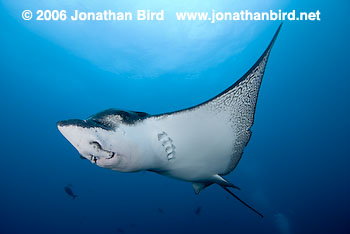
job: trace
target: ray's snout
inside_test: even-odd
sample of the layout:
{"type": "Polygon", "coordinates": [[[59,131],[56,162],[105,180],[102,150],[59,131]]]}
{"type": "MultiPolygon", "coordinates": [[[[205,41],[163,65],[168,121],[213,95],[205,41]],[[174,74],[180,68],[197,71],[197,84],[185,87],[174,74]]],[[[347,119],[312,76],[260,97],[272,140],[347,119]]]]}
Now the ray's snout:
{"type": "Polygon", "coordinates": [[[83,142],[89,142],[90,135],[88,131],[88,125],[85,120],[73,119],[69,119],[71,120],[67,120],[59,121],[57,123],[57,127],[60,132],[79,152],[81,154],[83,142]]]}
{"type": "Polygon", "coordinates": [[[58,120],[57,125],[58,128],[68,125],[69,121],[67,120],[61,120],[63,121],[59,121],[58,120]]]}
{"type": "Polygon", "coordinates": [[[76,130],[78,126],[79,127],[83,127],[85,126],[85,122],[83,120],[75,119],[70,119],[72,120],[68,120],[58,121],[57,123],[57,127],[58,129],[65,138],[67,138],[67,140],[70,140],[72,134],[74,134],[74,130],[76,130]]]}

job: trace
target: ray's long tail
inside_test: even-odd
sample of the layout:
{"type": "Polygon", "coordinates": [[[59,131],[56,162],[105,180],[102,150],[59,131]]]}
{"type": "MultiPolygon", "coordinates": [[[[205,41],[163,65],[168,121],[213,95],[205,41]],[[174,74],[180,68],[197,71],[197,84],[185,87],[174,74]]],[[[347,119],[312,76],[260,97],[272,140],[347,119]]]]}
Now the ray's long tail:
{"type": "Polygon", "coordinates": [[[236,195],[226,187],[224,186],[219,185],[221,186],[221,187],[231,195],[234,197],[243,204],[251,210],[257,214],[262,218],[264,217],[261,213],[256,210],[242,200],[236,195]]]}

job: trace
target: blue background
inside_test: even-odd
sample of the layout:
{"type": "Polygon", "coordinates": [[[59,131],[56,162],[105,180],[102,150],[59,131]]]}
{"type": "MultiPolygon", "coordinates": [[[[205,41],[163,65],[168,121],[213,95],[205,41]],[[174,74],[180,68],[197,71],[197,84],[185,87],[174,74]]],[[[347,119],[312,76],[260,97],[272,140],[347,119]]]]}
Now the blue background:
{"type": "MultiPolygon", "coordinates": [[[[235,200],[214,184],[196,196],[190,184],[146,172],[131,174],[123,174],[100,168],[80,159],[75,149],[61,136],[56,127],[56,121],[71,118],[85,118],[101,110],[112,107],[142,111],[154,114],[186,108],[209,99],[229,86],[244,74],[263,52],[277,27],[279,22],[257,22],[255,26],[264,28],[246,43],[240,51],[222,59],[205,57],[193,61],[202,61],[205,65],[191,69],[191,67],[169,68],[158,73],[155,68],[145,73],[133,69],[117,71],[95,64],[54,40],[27,26],[18,17],[22,10],[10,10],[2,4],[0,10],[0,100],[1,148],[0,233],[283,233],[349,233],[350,207],[349,113],[350,107],[349,86],[350,22],[347,15],[350,10],[349,1],[307,1],[292,1],[283,6],[287,10],[321,11],[321,22],[285,22],[270,57],[259,97],[252,137],[237,168],[226,178],[243,189],[236,194],[266,216],[262,219],[235,200]],[[62,189],[68,184],[72,184],[72,189],[79,197],[73,201],[62,189]],[[194,211],[200,205],[201,213],[197,216],[194,211]]],[[[146,65],[137,59],[143,55],[136,52],[122,56],[130,56],[126,61],[135,61],[135,69],[141,69],[146,65]]],[[[90,52],[99,51],[98,46],[90,48],[90,52]]],[[[228,28],[235,23],[221,22],[228,28]]],[[[185,49],[177,44],[172,50],[185,49]]],[[[220,40],[215,41],[220,49],[220,40]]],[[[219,27],[214,24],[207,27],[219,27]]],[[[168,53],[169,58],[175,55],[168,53]]]]}

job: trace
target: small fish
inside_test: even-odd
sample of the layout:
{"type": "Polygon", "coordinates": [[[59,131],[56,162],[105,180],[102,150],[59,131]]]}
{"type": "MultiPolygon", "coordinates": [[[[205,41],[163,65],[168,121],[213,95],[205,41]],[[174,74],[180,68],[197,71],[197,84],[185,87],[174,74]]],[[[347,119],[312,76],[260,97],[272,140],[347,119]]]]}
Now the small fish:
{"type": "Polygon", "coordinates": [[[156,210],[160,213],[164,213],[164,210],[160,208],[159,208],[156,210]]]}
{"type": "Polygon", "coordinates": [[[74,194],[71,188],[71,185],[70,184],[66,186],[65,185],[64,190],[65,192],[74,199],[78,196],[74,194]]]}
{"type": "Polygon", "coordinates": [[[203,207],[199,206],[194,210],[194,212],[196,215],[200,215],[202,208],[203,207]]]}

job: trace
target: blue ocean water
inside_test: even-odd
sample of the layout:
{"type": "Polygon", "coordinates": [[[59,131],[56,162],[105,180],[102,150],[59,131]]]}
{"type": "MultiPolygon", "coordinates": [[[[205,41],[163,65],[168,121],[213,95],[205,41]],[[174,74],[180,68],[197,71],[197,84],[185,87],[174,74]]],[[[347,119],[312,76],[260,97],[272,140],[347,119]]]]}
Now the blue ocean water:
{"type": "MultiPolygon", "coordinates": [[[[156,28],[167,28],[167,22],[161,25],[151,24],[153,32],[143,31],[133,24],[127,25],[128,36],[119,35],[124,45],[117,49],[112,46],[114,42],[119,45],[118,37],[112,38],[105,44],[92,44],[93,39],[100,40],[99,35],[90,35],[90,31],[85,32],[90,41],[77,40],[71,25],[59,24],[59,30],[52,29],[58,25],[48,23],[28,25],[19,18],[21,11],[29,6],[11,8],[8,1],[1,1],[0,14],[1,35],[0,40],[1,159],[0,168],[1,184],[0,233],[349,233],[350,186],[349,117],[350,105],[349,86],[350,22],[347,15],[350,10],[349,1],[299,1],[274,3],[276,8],[310,11],[320,10],[322,20],[318,22],[285,22],[270,56],[259,97],[252,137],[237,168],[225,178],[242,188],[237,195],[265,215],[263,220],[214,184],[195,196],[191,184],[167,178],[148,172],[134,173],[121,173],[99,168],[80,158],[76,151],[56,129],[57,120],[73,118],[85,118],[97,112],[111,107],[143,111],[154,114],[186,108],[209,99],[232,84],[250,68],[267,46],[280,22],[260,22],[252,24],[255,30],[249,39],[242,38],[230,44],[224,32],[210,31],[219,28],[225,30],[236,27],[232,22],[209,25],[193,36],[190,23],[186,23],[190,34],[168,34],[177,39],[166,38],[158,44],[150,44],[154,36],[163,35],[156,28]],[[65,193],[64,187],[69,185],[78,197],[74,200],[65,193]],[[191,58],[187,51],[202,43],[197,52],[200,56],[191,58]],[[204,43],[210,39],[210,33],[216,33],[215,45],[204,43]],[[120,57],[106,56],[107,51],[120,51],[120,57]],[[235,47],[235,52],[227,54],[224,50],[235,47]],[[141,49],[131,52],[120,48],[141,49]],[[212,57],[202,51],[211,51],[212,57]]],[[[85,24],[86,28],[103,28],[104,24],[85,24]]]]}

